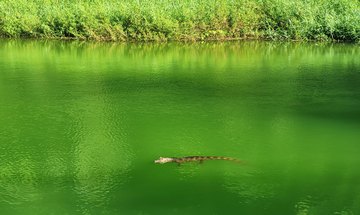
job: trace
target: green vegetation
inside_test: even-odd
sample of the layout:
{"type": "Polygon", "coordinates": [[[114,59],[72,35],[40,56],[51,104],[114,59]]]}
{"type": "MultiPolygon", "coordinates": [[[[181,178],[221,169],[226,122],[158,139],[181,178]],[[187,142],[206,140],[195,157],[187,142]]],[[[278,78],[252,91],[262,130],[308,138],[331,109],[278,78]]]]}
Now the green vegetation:
{"type": "Polygon", "coordinates": [[[0,36],[11,38],[63,38],[124,41],[134,40],[138,41],[189,40],[208,40],[247,39],[251,38],[260,39],[283,40],[323,40],[360,42],[360,0],[354,0],[76,0],[0,0],[0,36]]]}

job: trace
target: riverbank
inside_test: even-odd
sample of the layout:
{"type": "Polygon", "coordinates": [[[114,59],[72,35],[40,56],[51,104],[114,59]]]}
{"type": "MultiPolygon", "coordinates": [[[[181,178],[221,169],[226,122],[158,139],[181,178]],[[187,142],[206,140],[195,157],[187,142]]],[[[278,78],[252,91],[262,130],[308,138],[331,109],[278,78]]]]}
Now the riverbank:
{"type": "Polygon", "coordinates": [[[0,2],[0,37],[9,38],[77,39],[86,40],[137,41],[170,41],[193,40],[220,40],[243,39],[290,40],[343,41],[360,42],[360,5],[358,0],[221,0],[127,0],[123,1],[111,0],[74,1],[70,0],[34,0],[30,2],[26,0],[9,0],[0,2]]]}

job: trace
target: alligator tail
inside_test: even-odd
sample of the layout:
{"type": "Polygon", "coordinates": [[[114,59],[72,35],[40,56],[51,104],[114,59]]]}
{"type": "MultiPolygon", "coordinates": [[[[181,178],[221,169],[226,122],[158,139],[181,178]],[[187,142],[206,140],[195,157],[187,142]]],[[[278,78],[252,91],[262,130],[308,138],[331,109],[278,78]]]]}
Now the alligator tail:
{"type": "Polygon", "coordinates": [[[236,158],[227,157],[221,156],[209,156],[208,159],[213,160],[225,160],[237,162],[241,162],[242,161],[236,158]]]}

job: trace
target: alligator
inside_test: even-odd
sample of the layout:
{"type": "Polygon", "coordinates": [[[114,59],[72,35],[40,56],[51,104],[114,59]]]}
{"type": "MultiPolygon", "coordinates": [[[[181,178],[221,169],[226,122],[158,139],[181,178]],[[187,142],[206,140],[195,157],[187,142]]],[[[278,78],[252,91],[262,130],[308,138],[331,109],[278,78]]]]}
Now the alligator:
{"type": "Polygon", "coordinates": [[[235,158],[234,158],[219,156],[189,156],[185,157],[161,157],[153,162],[162,164],[167,163],[177,163],[179,166],[181,163],[198,161],[201,163],[206,160],[227,160],[232,161],[239,162],[241,161],[235,158]]]}

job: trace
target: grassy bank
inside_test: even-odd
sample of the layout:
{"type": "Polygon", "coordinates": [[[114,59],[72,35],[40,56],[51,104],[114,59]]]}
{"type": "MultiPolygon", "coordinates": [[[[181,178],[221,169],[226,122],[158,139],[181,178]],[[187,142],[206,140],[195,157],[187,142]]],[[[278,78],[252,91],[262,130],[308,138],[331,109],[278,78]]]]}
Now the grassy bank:
{"type": "Polygon", "coordinates": [[[360,42],[360,0],[354,0],[76,0],[0,0],[0,36],[10,38],[66,38],[100,40],[128,41],[133,40],[139,41],[164,40],[220,40],[246,38],[281,40],[323,40],[360,42]]]}

